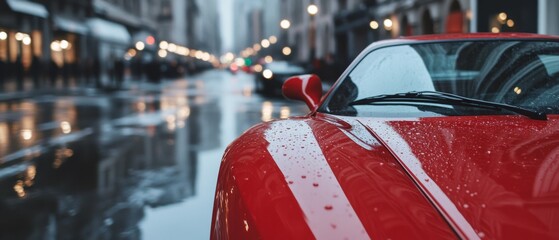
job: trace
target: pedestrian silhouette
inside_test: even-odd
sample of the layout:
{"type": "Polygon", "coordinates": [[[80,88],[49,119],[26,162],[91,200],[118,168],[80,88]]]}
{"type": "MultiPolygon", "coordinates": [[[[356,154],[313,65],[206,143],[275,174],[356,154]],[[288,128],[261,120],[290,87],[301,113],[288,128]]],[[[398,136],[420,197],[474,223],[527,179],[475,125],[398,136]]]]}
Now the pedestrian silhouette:
{"type": "Polygon", "coordinates": [[[7,76],[6,66],[6,62],[2,59],[0,59],[0,91],[3,91],[4,89],[4,82],[7,76]]]}
{"type": "Polygon", "coordinates": [[[50,85],[53,87],[57,86],[56,85],[56,81],[58,76],[59,68],[55,61],[51,59],[49,62],[49,75],[50,85]]]}
{"type": "Polygon", "coordinates": [[[101,88],[102,87],[101,76],[101,72],[100,61],[98,57],[95,57],[92,62],[92,70],[95,82],[95,84],[97,88],[101,88]]]}
{"type": "Polygon", "coordinates": [[[152,82],[159,82],[161,77],[161,69],[160,62],[156,60],[151,60],[147,67],[147,71],[148,79],[152,82]]]}
{"type": "Polygon", "coordinates": [[[43,69],[42,71],[42,66],[41,61],[38,56],[33,56],[30,69],[32,77],[33,77],[33,83],[35,88],[39,88],[40,86],[41,76],[43,69]]]}
{"type": "Polygon", "coordinates": [[[24,69],[21,55],[19,55],[16,60],[15,64],[16,80],[17,89],[19,90],[23,90],[24,82],[23,84],[24,78],[24,69]]]}
{"type": "Polygon", "coordinates": [[[122,59],[116,59],[114,62],[114,66],[113,66],[116,83],[116,87],[119,88],[121,88],[124,78],[124,61],[123,63],[122,59]]]}

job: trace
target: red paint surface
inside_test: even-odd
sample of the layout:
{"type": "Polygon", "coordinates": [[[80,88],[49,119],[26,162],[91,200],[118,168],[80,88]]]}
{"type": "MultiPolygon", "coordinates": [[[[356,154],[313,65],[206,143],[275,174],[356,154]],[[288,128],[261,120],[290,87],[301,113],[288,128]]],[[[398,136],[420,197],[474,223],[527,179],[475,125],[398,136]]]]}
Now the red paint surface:
{"type": "Polygon", "coordinates": [[[348,138],[347,134],[352,134],[356,139],[361,139],[361,135],[367,135],[367,132],[352,132],[351,128],[338,128],[329,120],[323,121],[322,115],[316,120],[308,122],[314,131],[315,137],[321,146],[330,166],[353,208],[372,239],[456,239],[455,235],[444,220],[410,180],[403,169],[395,160],[386,148],[376,141],[369,142],[370,149],[366,149],[348,138]]]}
{"type": "MultiPolygon", "coordinates": [[[[250,130],[229,146],[224,158],[219,175],[214,207],[212,239],[311,239],[316,237],[317,227],[316,219],[323,219],[323,224],[330,227],[329,231],[344,229],[335,221],[345,221],[355,216],[334,217],[330,214],[339,207],[327,198],[317,198],[311,190],[302,195],[296,184],[307,184],[305,189],[330,189],[339,192],[339,187],[350,206],[340,206],[354,211],[369,237],[375,239],[440,239],[461,237],[497,239],[559,239],[559,115],[550,115],[548,121],[536,121],[520,116],[487,116],[411,119],[339,118],[315,112],[321,97],[307,97],[300,77],[283,89],[292,98],[304,100],[313,112],[310,117],[291,120],[282,125],[287,130],[296,130],[303,124],[311,129],[313,140],[319,144],[320,152],[297,149],[297,154],[312,159],[317,156],[325,159],[336,183],[333,187],[331,181],[321,181],[323,165],[309,164],[304,176],[289,176],[290,172],[300,172],[284,167],[290,159],[285,159],[294,149],[281,147],[269,148],[276,145],[299,144],[305,148],[304,139],[286,136],[271,143],[266,140],[266,134],[282,134],[277,128],[270,133],[271,123],[262,124],[250,130]],[[317,217],[305,207],[315,202],[321,209],[317,217]]],[[[559,39],[555,37],[530,34],[493,34],[484,33],[418,36],[373,44],[366,51],[380,47],[412,40],[497,39],[501,38],[530,39],[559,39]]],[[[331,198],[339,198],[339,194],[333,194],[331,198]]]]}
{"type": "Polygon", "coordinates": [[[214,224],[212,228],[212,239],[249,239],[260,238],[283,239],[313,239],[323,231],[334,231],[331,235],[337,234],[352,239],[407,239],[420,237],[425,238],[452,239],[456,236],[443,219],[417,188],[385,148],[375,141],[371,141],[371,135],[365,131],[358,134],[339,129],[340,125],[347,128],[350,124],[331,118],[313,120],[309,119],[286,122],[282,127],[286,132],[290,129],[301,131],[301,123],[312,130],[310,137],[319,145],[319,153],[307,145],[302,138],[290,138],[289,134],[273,143],[263,141],[275,122],[258,126],[248,132],[232,144],[225,155],[218,182],[214,212],[214,224]],[[301,141],[300,146],[308,147],[308,152],[302,147],[298,155],[313,159],[325,156],[327,169],[322,165],[310,162],[305,166],[304,174],[300,174],[299,169],[286,169],[282,172],[278,166],[280,161],[290,161],[288,153],[294,151],[289,144],[301,141]],[[356,221],[362,225],[366,232],[360,237],[355,237],[355,231],[344,231],[344,224],[350,221],[356,221]],[[369,138],[367,148],[351,140],[346,134],[351,134],[358,138],[362,135],[369,138]],[[300,188],[307,189],[312,188],[333,193],[327,197],[316,197],[312,191],[300,192],[300,188]],[[317,205],[316,212],[303,211],[302,206],[317,205]],[[285,147],[269,150],[268,146],[274,144],[285,147]],[[250,224],[248,232],[244,227],[244,220],[250,224]],[[347,204],[340,204],[341,197],[348,200],[347,204]],[[272,155],[281,157],[273,159],[272,155]],[[322,222],[317,224],[317,218],[322,222]],[[285,155],[285,159],[278,159],[285,155]]]}
{"type": "MultiPolygon", "coordinates": [[[[284,126],[296,128],[301,122],[309,126],[335,178],[370,238],[377,239],[394,238],[456,238],[448,223],[457,218],[433,197],[431,203],[422,193],[430,181],[438,186],[480,237],[507,239],[558,239],[559,232],[559,116],[551,115],[549,121],[535,121],[519,116],[500,116],[427,118],[418,120],[376,119],[358,119],[373,130],[376,124],[384,124],[391,127],[407,144],[431,180],[423,180],[413,176],[400,160],[406,156],[392,150],[393,141],[383,138],[381,142],[371,141],[367,132],[354,132],[360,126],[349,118],[344,121],[320,113],[316,118],[300,119],[284,126]],[[359,145],[356,140],[363,140],[359,145]]],[[[217,189],[212,232],[212,238],[269,238],[276,239],[315,238],[302,207],[304,200],[297,200],[290,185],[307,183],[311,188],[327,188],[332,187],[318,177],[323,169],[313,169],[313,165],[308,166],[308,174],[303,176],[286,176],[287,172],[282,172],[271,155],[264,135],[271,125],[265,124],[253,129],[231,145],[224,158],[217,189]]],[[[321,218],[333,229],[340,229],[336,221],[345,221],[343,217],[328,218],[327,212],[340,206],[325,201],[312,200],[325,211],[321,218]]],[[[301,141],[287,137],[280,144],[301,141]]],[[[276,155],[293,150],[278,148],[276,155]]],[[[384,133],[374,132],[382,138],[384,133]]],[[[318,153],[308,153],[309,158],[318,153]]],[[[461,229],[454,229],[463,236],[461,229]]]]}
{"type": "MultiPolygon", "coordinates": [[[[435,41],[442,40],[463,40],[486,39],[525,39],[530,40],[541,39],[558,40],[559,36],[550,35],[546,35],[527,33],[458,33],[454,34],[443,34],[421,35],[405,37],[402,39],[416,40],[427,41],[431,40],[435,41]]],[[[387,42],[395,41],[393,40],[388,40],[387,42]]]]}
{"type": "Polygon", "coordinates": [[[305,102],[311,111],[316,110],[321,99],[322,93],[322,86],[320,78],[317,75],[312,74],[308,75],[295,76],[290,78],[285,81],[282,87],[282,91],[285,97],[295,100],[300,100],[305,102]]]}
{"type": "Polygon", "coordinates": [[[266,150],[267,144],[264,140],[263,132],[268,126],[262,125],[249,131],[230,145],[224,157],[220,170],[215,199],[211,235],[211,239],[312,239],[313,235],[306,223],[300,207],[290,191],[284,176],[266,150]],[[248,221],[248,230],[243,222],[248,221]]]}
{"type": "MultiPolygon", "coordinates": [[[[363,122],[373,130],[393,152],[404,166],[409,165],[411,158],[419,160],[422,169],[429,178],[420,177],[411,165],[409,172],[425,192],[430,190],[428,179],[434,181],[458,210],[480,237],[487,237],[491,239],[559,239],[559,116],[551,115],[549,121],[536,121],[520,116],[500,116],[428,118],[410,121],[362,119],[363,122]],[[379,128],[379,124],[386,124],[401,137],[400,141],[379,128]],[[411,151],[411,155],[402,150],[401,140],[405,141],[411,151]]],[[[451,208],[440,203],[438,196],[432,196],[434,201],[443,211],[451,208]]],[[[456,215],[446,212],[448,219],[458,219],[456,215]]]]}

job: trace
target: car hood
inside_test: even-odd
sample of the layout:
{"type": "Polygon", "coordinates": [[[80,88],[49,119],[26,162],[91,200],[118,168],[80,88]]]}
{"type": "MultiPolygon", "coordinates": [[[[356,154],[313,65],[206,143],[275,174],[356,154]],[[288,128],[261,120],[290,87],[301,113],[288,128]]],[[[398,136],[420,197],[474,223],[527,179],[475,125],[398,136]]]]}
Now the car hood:
{"type": "Polygon", "coordinates": [[[554,115],[547,121],[531,120],[521,116],[491,116],[400,119],[354,118],[369,130],[391,153],[408,174],[459,235],[468,238],[535,239],[559,239],[559,117],[554,115]]]}
{"type": "MultiPolygon", "coordinates": [[[[243,165],[243,171],[248,171],[246,166],[256,166],[272,162],[278,169],[292,197],[286,197],[282,204],[295,201],[301,211],[299,216],[292,210],[288,218],[283,210],[273,226],[283,232],[266,235],[281,238],[305,238],[300,233],[289,236],[276,235],[284,234],[295,226],[307,225],[311,235],[318,239],[407,239],[419,237],[426,239],[455,239],[456,235],[443,218],[424,195],[417,188],[391,154],[364,126],[354,119],[340,119],[329,116],[307,119],[295,119],[272,122],[264,125],[263,138],[271,161],[263,160],[243,165]],[[297,219],[304,219],[304,223],[297,224],[297,219]],[[280,223],[290,222],[281,226],[280,223]]],[[[244,196],[248,206],[252,206],[257,192],[266,192],[261,189],[272,189],[271,185],[265,185],[251,190],[240,190],[244,192],[250,192],[251,196],[244,196]]],[[[250,174],[249,181],[268,183],[274,174],[268,170],[265,177],[255,179],[255,174],[250,174]]],[[[268,196],[259,197],[258,203],[274,208],[276,200],[269,199],[270,205],[265,202],[268,196]]],[[[257,211],[251,211],[269,217],[278,212],[260,213],[268,209],[264,209],[257,211]]],[[[235,149],[256,146],[251,143],[244,146],[235,146],[235,149]]],[[[268,228],[259,226],[261,232],[274,231],[268,228]]],[[[258,169],[272,169],[271,167],[259,167],[250,172],[258,172],[258,169]]],[[[281,192],[275,191],[274,198],[280,198],[281,192]]],[[[247,141],[260,137],[247,137],[247,141]]],[[[254,216],[260,220],[264,217],[254,216]]]]}
{"type": "Polygon", "coordinates": [[[224,156],[217,185],[212,232],[213,238],[318,239],[454,239],[458,237],[470,239],[486,238],[519,239],[559,239],[559,157],[559,116],[550,116],[549,121],[537,121],[518,116],[427,118],[417,119],[393,119],[339,117],[319,113],[315,116],[263,123],[251,128],[229,146],[224,156]]]}

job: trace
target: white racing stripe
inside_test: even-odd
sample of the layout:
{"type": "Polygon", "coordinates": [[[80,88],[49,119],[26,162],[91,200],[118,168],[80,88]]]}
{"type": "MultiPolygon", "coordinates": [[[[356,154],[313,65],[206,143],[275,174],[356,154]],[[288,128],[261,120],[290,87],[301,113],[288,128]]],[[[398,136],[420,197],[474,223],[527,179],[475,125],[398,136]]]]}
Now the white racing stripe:
{"type": "Polygon", "coordinates": [[[300,121],[287,120],[271,123],[271,127],[265,133],[266,140],[270,143],[268,150],[285,177],[292,192],[305,215],[307,223],[312,232],[317,239],[370,239],[365,229],[348,200],[330,167],[314,136],[310,127],[306,122],[300,121]]]}
{"type": "Polygon", "coordinates": [[[416,157],[408,143],[393,128],[383,121],[363,119],[359,119],[365,126],[369,126],[380,139],[379,140],[385,143],[388,149],[396,156],[398,161],[403,164],[406,170],[424,190],[435,206],[444,214],[446,219],[452,222],[450,223],[459,229],[461,234],[468,239],[480,239],[478,235],[474,229],[454,204],[438,185],[423,169],[420,160],[416,157]]]}

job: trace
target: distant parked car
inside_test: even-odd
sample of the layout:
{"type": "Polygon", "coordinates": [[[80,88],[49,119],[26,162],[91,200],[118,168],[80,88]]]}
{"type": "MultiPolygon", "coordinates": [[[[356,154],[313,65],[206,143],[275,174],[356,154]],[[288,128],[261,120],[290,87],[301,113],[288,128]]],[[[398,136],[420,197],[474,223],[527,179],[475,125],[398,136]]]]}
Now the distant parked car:
{"type": "Polygon", "coordinates": [[[284,61],[274,61],[274,62],[264,65],[262,73],[257,73],[255,80],[256,85],[255,90],[264,94],[271,95],[281,95],[281,91],[283,83],[290,77],[297,75],[305,74],[306,70],[302,67],[290,62],[284,61]]]}

